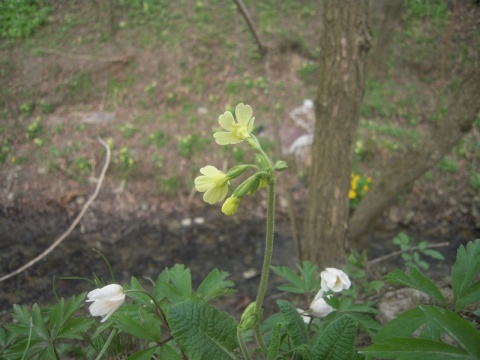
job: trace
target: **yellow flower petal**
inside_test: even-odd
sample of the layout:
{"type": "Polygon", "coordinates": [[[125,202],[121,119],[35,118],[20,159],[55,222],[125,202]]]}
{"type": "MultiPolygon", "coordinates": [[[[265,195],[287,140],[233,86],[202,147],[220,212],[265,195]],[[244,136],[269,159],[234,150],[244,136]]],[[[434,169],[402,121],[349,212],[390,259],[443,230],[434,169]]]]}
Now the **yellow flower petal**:
{"type": "Polygon", "coordinates": [[[234,129],[235,121],[233,116],[231,112],[230,111],[226,111],[224,114],[219,116],[218,121],[220,125],[224,130],[231,131],[234,129]]]}
{"type": "Polygon", "coordinates": [[[235,111],[236,118],[238,123],[245,126],[249,124],[251,117],[252,119],[253,112],[252,108],[248,105],[242,104],[244,103],[240,103],[236,106],[235,111]]]}
{"type": "Polygon", "coordinates": [[[222,131],[223,132],[217,132],[213,134],[214,137],[217,144],[222,145],[237,144],[244,140],[243,139],[236,137],[233,133],[229,132],[226,132],[222,131]]]}

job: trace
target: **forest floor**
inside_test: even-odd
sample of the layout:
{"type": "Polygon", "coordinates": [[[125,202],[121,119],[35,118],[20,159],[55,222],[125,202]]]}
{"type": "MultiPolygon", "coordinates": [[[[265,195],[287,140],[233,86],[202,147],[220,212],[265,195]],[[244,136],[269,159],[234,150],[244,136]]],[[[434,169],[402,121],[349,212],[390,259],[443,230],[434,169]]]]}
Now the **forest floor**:
{"type": "MultiPolygon", "coordinates": [[[[289,206],[300,225],[306,197],[305,175],[308,170],[308,157],[294,159],[285,149],[306,131],[293,122],[289,112],[315,96],[315,78],[319,73],[315,60],[318,53],[318,2],[285,2],[283,12],[259,5],[255,17],[270,49],[266,58],[261,58],[242,19],[231,6],[215,12],[198,2],[180,1],[167,12],[125,7],[118,9],[116,34],[109,37],[105,14],[97,14],[93,3],[58,2],[46,25],[28,40],[0,40],[1,101],[0,146],[0,276],[10,273],[42,252],[69,226],[95,188],[104,160],[104,150],[96,137],[102,137],[112,145],[112,161],[99,194],[73,233],[45,259],[17,276],[0,284],[0,313],[4,318],[14,303],[53,302],[52,280],[59,296],[67,296],[90,289],[86,281],[60,279],[64,277],[109,277],[108,268],[92,247],[106,255],[119,281],[128,281],[131,275],[154,277],[164,268],[180,262],[191,268],[195,284],[214,267],[230,272],[239,289],[239,296],[224,305],[240,309],[254,297],[263,254],[265,193],[244,202],[235,217],[225,217],[218,206],[207,205],[191,189],[199,168],[209,163],[223,169],[253,159],[246,146],[218,147],[211,136],[219,115],[241,102],[251,105],[267,151],[283,155],[292,168],[279,176],[277,236],[274,264],[296,266],[289,206]],[[274,140],[275,126],[280,128],[281,146],[274,140]],[[293,193],[294,204],[288,202],[287,193],[293,193]]],[[[437,243],[448,241],[450,245],[439,250],[447,256],[447,263],[430,262],[438,277],[448,276],[447,267],[452,264],[458,245],[480,237],[480,129],[479,122],[453,153],[401,195],[397,204],[384,214],[369,237],[369,259],[397,250],[390,240],[403,231],[413,239],[437,243]]],[[[356,150],[356,172],[373,179],[424,131],[432,126],[429,115],[435,109],[432,93],[435,83],[426,83],[418,74],[424,70],[403,64],[391,69],[386,81],[368,79],[356,150]]],[[[382,265],[377,275],[402,262],[397,258],[382,265]]],[[[273,277],[270,300],[279,295],[275,288],[279,280],[273,277]]]]}

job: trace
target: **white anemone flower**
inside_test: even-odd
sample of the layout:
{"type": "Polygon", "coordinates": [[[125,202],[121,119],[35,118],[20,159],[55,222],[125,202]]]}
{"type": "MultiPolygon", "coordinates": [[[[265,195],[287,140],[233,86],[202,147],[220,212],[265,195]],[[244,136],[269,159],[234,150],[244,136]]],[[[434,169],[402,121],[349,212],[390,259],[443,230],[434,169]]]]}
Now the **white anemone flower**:
{"type": "Polygon", "coordinates": [[[88,293],[86,302],[91,302],[93,303],[89,306],[89,310],[92,316],[102,316],[101,322],[105,322],[123,303],[125,300],[125,294],[121,285],[115,284],[111,284],[102,288],[96,289],[88,293]]]}
{"type": "Polygon", "coordinates": [[[328,291],[330,290],[334,292],[339,292],[345,289],[349,289],[351,285],[350,279],[348,277],[344,272],[338,269],[334,268],[326,268],[326,270],[321,272],[321,287],[323,291],[328,291]]]}
{"type": "Polygon", "coordinates": [[[316,317],[324,317],[336,310],[333,307],[326,303],[325,299],[323,297],[323,290],[320,290],[317,294],[314,299],[310,305],[310,310],[312,311],[312,315],[316,317]]]}
{"type": "Polygon", "coordinates": [[[311,318],[305,310],[298,308],[296,309],[301,316],[304,323],[308,325],[310,323],[311,319],[311,318]]]}

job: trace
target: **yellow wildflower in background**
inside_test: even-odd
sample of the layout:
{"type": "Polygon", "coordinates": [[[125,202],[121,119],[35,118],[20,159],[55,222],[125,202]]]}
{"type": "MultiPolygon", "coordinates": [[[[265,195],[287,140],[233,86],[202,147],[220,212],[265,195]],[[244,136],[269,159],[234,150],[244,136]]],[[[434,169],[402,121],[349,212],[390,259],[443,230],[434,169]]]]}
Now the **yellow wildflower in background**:
{"type": "Polygon", "coordinates": [[[208,165],[200,169],[200,173],[204,176],[198,176],[194,181],[196,190],[200,192],[205,192],[203,198],[206,203],[212,204],[221,201],[226,197],[228,190],[228,183],[230,178],[224,173],[222,171],[211,165],[208,165]]]}
{"type": "Polygon", "coordinates": [[[253,111],[251,107],[240,102],[235,109],[235,115],[237,122],[230,111],[226,111],[224,114],[219,116],[218,121],[220,125],[225,131],[216,132],[213,135],[218,145],[222,145],[235,144],[240,142],[251,136],[250,134],[253,129],[254,122],[253,111]]]}

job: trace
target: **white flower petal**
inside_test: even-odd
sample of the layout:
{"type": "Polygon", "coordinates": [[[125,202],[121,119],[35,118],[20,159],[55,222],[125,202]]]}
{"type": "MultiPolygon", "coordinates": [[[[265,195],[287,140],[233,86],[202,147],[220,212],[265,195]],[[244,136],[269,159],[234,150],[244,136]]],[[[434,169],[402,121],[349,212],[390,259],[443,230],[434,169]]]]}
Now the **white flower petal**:
{"type": "Polygon", "coordinates": [[[87,296],[89,302],[99,300],[107,299],[111,301],[123,299],[125,298],[125,294],[123,292],[123,287],[117,284],[111,284],[99,289],[96,289],[88,293],[87,296]]]}

